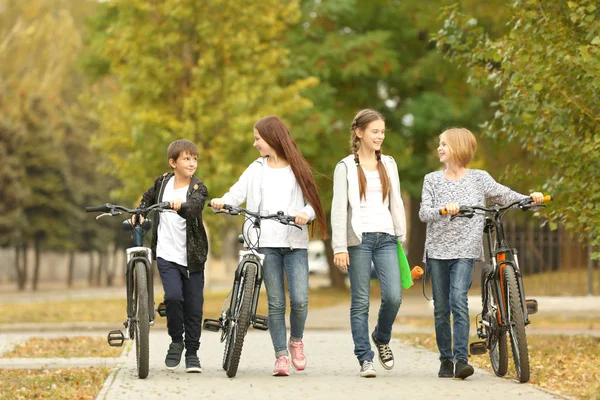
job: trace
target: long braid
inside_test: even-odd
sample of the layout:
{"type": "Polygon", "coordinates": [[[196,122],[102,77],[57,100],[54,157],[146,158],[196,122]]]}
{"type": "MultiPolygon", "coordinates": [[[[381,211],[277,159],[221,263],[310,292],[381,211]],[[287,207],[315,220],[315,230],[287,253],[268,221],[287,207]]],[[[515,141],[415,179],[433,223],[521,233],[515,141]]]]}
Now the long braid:
{"type": "Polygon", "coordinates": [[[360,148],[360,138],[356,134],[356,130],[358,126],[355,118],[352,124],[351,129],[352,133],[351,142],[352,150],[354,155],[354,159],[357,170],[359,182],[359,187],[360,199],[366,200],[366,189],[367,183],[365,174],[363,169],[360,165],[360,161],[359,157],[358,152],[360,148]]]}
{"type": "Polygon", "coordinates": [[[386,198],[389,194],[391,185],[384,165],[381,159],[381,150],[376,150],[377,167],[379,172],[382,189],[382,200],[384,203],[386,198]]]}

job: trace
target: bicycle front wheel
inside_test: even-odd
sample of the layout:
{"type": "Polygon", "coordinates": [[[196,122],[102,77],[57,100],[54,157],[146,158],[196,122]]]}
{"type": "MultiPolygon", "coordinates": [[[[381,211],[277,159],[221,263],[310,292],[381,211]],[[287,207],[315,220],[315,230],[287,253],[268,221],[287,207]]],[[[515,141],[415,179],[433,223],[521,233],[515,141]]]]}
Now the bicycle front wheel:
{"type": "Polygon", "coordinates": [[[498,308],[492,288],[493,281],[486,281],[486,273],[492,273],[485,270],[482,274],[482,299],[483,307],[482,318],[488,322],[488,325],[484,325],[487,337],[487,342],[490,360],[493,370],[496,375],[501,377],[506,375],[508,368],[508,350],[506,336],[506,331],[501,329],[497,320],[498,312],[498,308]]]}
{"type": "Polygon", "coordinates": [[[135,317],[134,321],[135,325],[135,340],[138,375],[141,380],[148,376],[149,368],[149,320],[147,276],[146,265],[142,262],[136,262],[134,268],[134,312],[135,317]]]}
{"type": "Polygon", "coordinates": [[[227,377],[233,377],[236,375],[244,341],[250,322],[250,317],[254,285],[256,278],[256,265],[252,263],[247,263],[240,287],[237,297],[236,309],[233,312],[233,317],[231,321],[230,331],[225,348],[226,368],[227,377]]]}
{"type": "Polygon", "coordinates": [[[512,352],[518,379],[522,383],[528,382],[530,376],[528,350],[524,319],[520,293],[517,282],[515,271],[511,265],[506,265],[503,270],[503,276],[505,285],[506,299],[508,305],[507,310],[510,336],[511,340],[512,352]]]}

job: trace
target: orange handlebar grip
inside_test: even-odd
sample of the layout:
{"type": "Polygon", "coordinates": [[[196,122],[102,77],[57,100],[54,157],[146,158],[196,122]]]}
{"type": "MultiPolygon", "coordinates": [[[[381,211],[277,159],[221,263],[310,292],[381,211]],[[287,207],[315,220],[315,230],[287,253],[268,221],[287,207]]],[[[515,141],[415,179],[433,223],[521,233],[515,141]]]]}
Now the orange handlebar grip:
{"type": "Polygon", "coordinates": [[[411,275],[413,279],[420,279],[424,273],[423,269],[419,266],[415,266],[411,271],[411,275]]]}
{"type": "Polygon", "coordinates": [[[441,208],[439,212],[440,214],[441,215],[447,215],[448,213],[446,209],[447,208],[442,208],[442,210],[441,208]]]}
{"type": "Polygon", "coordinates": [[[544,196],[544,202],[552,201],[552,197],[551,195],[548,195],[544,196]]]}

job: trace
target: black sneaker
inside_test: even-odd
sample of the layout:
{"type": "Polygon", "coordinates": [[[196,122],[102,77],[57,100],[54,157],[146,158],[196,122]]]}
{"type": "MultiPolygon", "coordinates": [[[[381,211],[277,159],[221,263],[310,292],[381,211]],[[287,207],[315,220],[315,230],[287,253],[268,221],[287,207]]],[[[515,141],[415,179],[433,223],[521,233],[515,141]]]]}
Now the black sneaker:
{"type": "Polygon", "coordinates": [[[387,370],[391,370],[394,366],[394,358],[391,349],[388,344],[385,344],[377,340],[374,336],[374,331],[371,336],[371,337],[378,351],[378,354],[381,365],[387,370]]]}
{"type": "Polygon", "coordinates": [[[454,363],[449,359],[442,359],[438,375],[438,377],[443,378],[453,378],[454,376],[454,363]]]}
{"type": "Polygon", "coordinates": [[[458,360],[456,363],[455,368],[454,377],[460,379],[465,379],[470,376],[473,375],[474,371],[473,367],[465,360],[458,360]]]}
{"type": "Polygon", "coordinates": [[[185,359],[186,367],[186,372],[189,373],[198,373],[202,372],[200,361],[197,355],[193,354],[191,355],[186,355],[185,359]]]}
{"type": "Polygon", "coordinates": [[[165,364],[168,370],[175,370],[179,366],[181,358],[184,348],[184,342],[172,342],[169,347],[165,360],[165,364]]]}

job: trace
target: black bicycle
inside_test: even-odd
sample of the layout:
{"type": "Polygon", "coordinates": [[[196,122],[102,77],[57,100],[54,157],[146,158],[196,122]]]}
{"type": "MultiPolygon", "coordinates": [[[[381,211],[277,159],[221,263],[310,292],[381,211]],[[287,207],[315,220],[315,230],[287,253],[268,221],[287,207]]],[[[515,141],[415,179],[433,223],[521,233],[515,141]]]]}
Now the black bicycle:
{"type": "MultiPolygon", "coordinates": [[[[543,207],[543,204],[533,204],[533,199],[529,197],[504,206],[481,207],[477,206],[461,206],[459,213],[452,216],[451,220],[460,217],[471,218],[477,214],[485,215],[484,233],[487,237],[487,255],[488,263],[482,271],[481,279],[482,297],[482,311],[476,318],[478,338],[483,340],[470,344],[470,354],[475,355],[489,353],[493,370],[498,377],[506,375],[508,368],[508,351],[506,333],[510,335],[513,358],[518,379],[522,384],[530,379],[529,357],[525,327],[530,324],[529,315],[537,313],[538,305],[536,299],[525,299],[524,286],[516,249],[510,248],[506,240],[502,220],[507,211],[519,209],[525,211],[535,207],[543,207]]],[[[550,201],[552,196],[545,196],[543,201],[550,201]]],[[[445,209],[440,212],[445,215],[445,209]]]]}
{"type": "MultiPolygon", "coordinates": [[[[152,221],[146,218],[142,224],[138,223],[140,219],[136,217],[136,222],[132,223],[129,219],[123,221],[122,227],[124,231],[132,232],[133,247],[126,248],[126,279],[127,301],[127,319],[123,324],[125,328],[126,334],[119,330],[110,331],[107,339],[110,346],[121,347],[126,339],[135,340],[137,368],[139,378],[143,379],[147,377],[149,370],[149,329],[154,323],[155,318],[152,263],[152,249],[143,246],[143,235],[152,227],[152,221]]],[[[97,219],[107,216],[116,216],[126,213],[134,215],[146,215],[152,211],[171,211],[169,202],[163,202],[144,208],[136,208],[132,209],[117,205],[109,204],[93,207],[85,207],[86,212],[103,212],[95,218],[97,219]]]]}
{"type": "Polygon", "coordinates": [[[294,223],[296,217],[287,215],[281,211],[276,214],[265,215],[242,208],[224,204],[223,211],[215,212],[231,215],[238,215],[243,214],[245,217],[242,226],[242,234],[238,238],[239,243],[246,243],[248,250],[240,252],[240,261],[235,272],[232,290],[225,299],[219,319],[205,319],[203,325],[205,330],[217,332],[222,329],[221,342],[225,342],[225,346],[222,366],[228,377],[234,377],[237,372],[245,337],[248,329],[251,325],[256,329],[268,331],[268,317],[256,314],[260,290],[262,282],[262,264],[264,260],[264,255],[258,252],[259,245],[261,220],[274,220],[285,225],[289,225],[302,229],[299,225],[294,223]]]}

